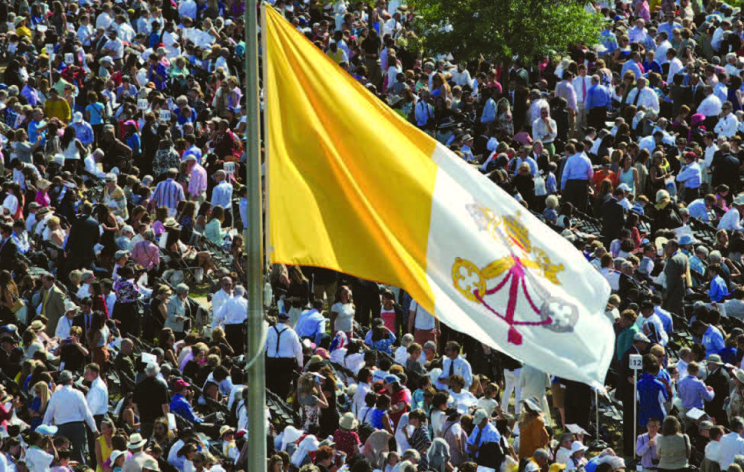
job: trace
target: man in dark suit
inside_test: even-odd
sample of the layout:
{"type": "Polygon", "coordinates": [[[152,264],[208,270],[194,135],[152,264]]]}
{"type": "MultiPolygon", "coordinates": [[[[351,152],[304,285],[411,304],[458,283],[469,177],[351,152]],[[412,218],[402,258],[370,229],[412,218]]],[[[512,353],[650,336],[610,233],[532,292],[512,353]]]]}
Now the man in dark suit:
{"type": "Polygon", "coordinates": [[[504,92],[504,96],[509,102],[512,109],[514,129],[515,133],[519,132],[520,128],[524,125],[529,107],[527,102],[528,98],[528,93],[525,87],[518,85],[516,78],[509,80],[508,87],[504,92]]]}
{"type": "Polygon", "coordinates": [[[617,188],[613,192],[613,197],[607,200],[602,206],[602,214],[603,236],[605,247],[609,248],[612,241],[618,237],[620,231],[624,226],[625,221],[624,208],[619,202],[625,198],[624,190],[617,188]]]}
{"type": "Polygon", "coordinates": [[[740,161],[732,155],[729,143],[725,142],[721,144],[719,151],[714,156],[711,167],[712,171],[712,183],[713,189],[722,184],[729,186],[729,194],[734,195],[739,194],[740,168],[740,161]]]}
{"type": "Polygon", "coordinates": [[[86,297],[81,301],[80,306],[80,313],[75,316],[73,320],[73,326],[77,326],[81,328],[82,332],[81,339],[87,339],[87,330],[90,326],[92,322],[93,315],[92,308],[92,302],[90,298],[86,297]]]}
{"type": "Polygon", "coordinates": [[[726,427],[728,424],[728,419],[724,407],[724,403],[729,393],[729,387],[730,377],[726,370],[722,369],[723,363],[719,355],[715,354],[710,354],[707,359],[708,375],[704,383],[713,388],[715,395],[713,399],[705,402],[705,412],[715,419],[716,424],[726,427]]]}
{"type": "Polygon", "coordinates": [[[3,224],[0,227],[0,235],[2,239],[0,243],[0,270],[6,270],[11,271],[15,269],[17,262],[18,252],[16,244],[11,238],[13,230],[11,225],[3,224]]]}
{"type": "Polygon", "coordinates": [[[67,259],[68,263],[67,268],[68,272],[75,269],[86,268],[90,267],[95,258],[94,246],[100,241],[100,231],[98,222],[91,217],[92,209],[91,204],[85,203],[82,208],[82,215],[73,222],[71,226],[69,235],[65,249],[68,255],[67,259]]]}
{"type": "Polygon", "coordinates": [[[704,85],[697,74],[690,75],[690,94],[692,95],[693,105],[691,112],[693,114],[696,112],[697,108],[706,96],[704,92],[704,85]]]}

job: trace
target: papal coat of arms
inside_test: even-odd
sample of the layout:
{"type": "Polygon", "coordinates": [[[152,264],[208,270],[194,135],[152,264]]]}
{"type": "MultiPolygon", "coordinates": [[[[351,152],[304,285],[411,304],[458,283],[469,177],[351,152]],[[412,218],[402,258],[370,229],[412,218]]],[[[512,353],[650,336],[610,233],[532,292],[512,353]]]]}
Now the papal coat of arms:
{"type": "Polygon", "coordinates": [[[528,228],[520,222],[520,213],[501,217],[477,202],[465,206],[481,231],[485,231],[496,243],[504,245],[508,249],[508,254],[481,267],[469,260],[457,257],[452,267],[453,286],[469,301],[479,305],[508,324],[507,342],[517,345],[522,344],[523,338],[520,330],[530,327],[540,327],[561,333],[572,332],[579,316],[576,305],[550,293],[546,287],[562,285],[558,275],[564,270],[563,264],[554,264],[544,250],[531,244],[528,228]],[[506,306],[493,306],[489,302],[490,297],[504,290],[509,291],[506,306]]]}

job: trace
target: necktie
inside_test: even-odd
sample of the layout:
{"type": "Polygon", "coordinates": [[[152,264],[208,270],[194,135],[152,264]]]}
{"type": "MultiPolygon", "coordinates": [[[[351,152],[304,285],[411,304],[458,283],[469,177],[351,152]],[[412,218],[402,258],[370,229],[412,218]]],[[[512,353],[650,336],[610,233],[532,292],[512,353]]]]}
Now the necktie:
{"type": "Polygon", "coordinates": [[[85,315],[86,323],[86,330],[90,328],[90,315],[85,315]]]}
{"type": "Polygon", "coordinates": [[[633,102],[633,105],[637,105],[640,97],[641,95],[642,89],[637,89],[637,93],[633,102]]]}
{"type": "Polygon", "coordinates": [[[510,100],[512,105],[514,105],[514,92],[512,91],[510,91],[510,100]]]}
{"type": "Polygon", "coordinates": [[[585,101],[587,93],[586,84],[586,82],[584,78],[582,77],[581,81],[582,85],[582,101],[585,101]]]}
{"type": "Polygon", "coordinates": [[[482,429],[479,425],[478,429],[479,428],[478,434],[476,436],[474,443],[477,446],[481,445],[480,444],[483,428],[482,429]]]}
{"type": "Polygon", "coordinates": [[[454,360],[451,360],[449,367],[448,379],[449,378],[451,378],[454,374],[454,360]]]}
{"type": "Polygon", "coordinates": [[[40,314],[45,314],[45,310],[51,288],[45,291],[43,298],[42,309],[40,314]]]}

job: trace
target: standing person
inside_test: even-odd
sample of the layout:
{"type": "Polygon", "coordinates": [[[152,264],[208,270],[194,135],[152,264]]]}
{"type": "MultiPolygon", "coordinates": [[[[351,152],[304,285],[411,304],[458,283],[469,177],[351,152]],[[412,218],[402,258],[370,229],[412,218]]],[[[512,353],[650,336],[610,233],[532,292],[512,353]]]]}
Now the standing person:
{"type": "MultiPolygon", "coordinates": [[[[431,445],[431,441],[428,429],[426,426],[427,415],[423,410],[417,409],[409,413],[409,425],[414,428],[413,432],[408,436],[408,441],[412,449],[416,450],[421,455],[421,459],[418,464],[420,472],[428,470],[428,466],[427,451],[431,445]]],[[[405,434],[408,434],[408,429],[405,434]]]]}
{"type": "Polygon", "coordinates": [[[156,364],[148,364],[145,368],[145,373],[146,377],[135,387],[132,400],[139,413],[140,419],[140,427],[142,434],[146,437],[150,437],[157,419],[167,416],[170,411],[170,400],[166,384],[158,376],[160,369],[156,364]]]}
{"type": "Polygon", "coordinates": [[[233,188],[232,184],[227,181],[227,175],[225,171],[221,169],[214,173],[214,178],[216,185],[212,190],[212,196],[211,201],[212,207],[221,206],[225,212],[225,218],[222,224],[223,228],[231,227],[232,223],[232,198],[233,188]]]}
{"type": "MultiPolygon", "coordinates": [[[[86,401],[96,423],[100,431],[102,427],[101,423],[108,412],[108,406],[109,398],[108,389],[100,374],[100,368],[96,363],[90,363],[85,368],[85,380],[91,382],[91,386],[86,396],[86,401]]],[[[95,435],[89,430],[87,430],[89,451],[91,451],[91,466],[95,467],[98,463],[94,453],[96,449],[95,444],[95,435]]]]}
{"type": "Polygon", "coordinates": [[[499,357],[504,371],[504,387],[501,399],[501,408],[506,414],[508,411],[512,393],[513,392],[515,396],[514,409],[516,415],[519,415],[521,408],[521,397],[522,391],[520,382],[520,378],[523,366],[521,362],[503,353],[499,353],[499,357]]]}
{"type": "Polygon", "coordinates": [[[415,342],[421,345],[425,345],[429,340],[436,344],[441,333],[439,320],[432,315],[415,300],[413,300],[410,305],[409,309],[408,328],[408,333],[413,333],[415,342]]]}
{"type": "Polygon", "coordinates": [[[537,399],[533,398],[522,399],[523,408],[522,415],[519,422],[520,440],[519,455],[520,459],[532,457],[537,449],[544,449],[548,447],[549,441],[549,436],[545,427],[545,422],[543,418],[543,412],[537,399]]]}
{"type": "Polygon", "coordinates": [[[679,250],[679,246],[677,240],[669,240],[664,248],[664,252],[666,256],[667,262],[664,268],[664,273],[666,277],[667,289],[664,293],[665,300],[663,308],[673,313],[680,314],[684,314],[684,297],[688,286],[689,262],[687,256],[679,250]]]}
{"type": "Polygon", "coordinates": [[[600,78],[597,74],[592,77],[592,84],[587,93],[587,96],[584,102],[584,107],[587,112],[587,119],[588,125],[598,130],[604,128],[607,117],[608,108],[611,106],[611,100],[609,92],[605,86],[600,83],[600,78]]]}
{"type": "Polygon", "coordinates": [[[101,236],[99,225],[97,221],[91,216],[93,210],[91,205],[87,202],[82,204],[80,216],[72,222],[69,235],[66,243],[65,250],[68,255],[66,262],[66,269],[71,270],[83,268],[88,269],[95,259],[95,254],[94,247],[99,243],[101,236]]]}
{"type": "Polygon", "coordinates": [[[689,466],[689,458],[692,450],[689,438],[686,434],[681,434],[681,426],[679,421],[675,416],[671,415],[664,419],[662,426],[661,436],[657,442],[657,448],[659,460],[657,469],[661,471],[665,471],[686,470],[689,466]]]}
{"type": "Polygon", "coordinates": [[[339,287],[336,295],[334,303],[330,309],[330,323],[331,335],[334,336],[339,331],[344,332],[349,340],[353,338],[353,330],[355,309],[353,304],[351,291],[348,286],[344,286],[339,287]]]}
{"type": "Polygon", "coordinates": [[[248,315],[248,300],[244,297],[245,291],[244,287],[239,285],[234,288],[232,297],[225,302],[215,314],[215,319],[224,321],[225,329],[225,337],[229,345],[233,348],[236,353],[240,353],[244,352],[244,345],[245,337],[243,327],[248,315]]]}
{"type": "Polygon", "coordinates": [[[561,191],[568,202],[572,203],[575,208],[583,212],[586,212],[589,184],[594,174],[591,162],[587,156],[583,153],[584,147],[582,143],[567,144],[566,149],[567,158],[562,171],[561,180],[561,191]]]}
{"type": "Polygon", "coordinates": [[[61,371],[59,378],[61,388],[52,395],[44,417],[43,424],[53,424],[58,427],[57,436],[63,436],[69,439],[72,445],[72,458],[79,463],[85,463],[85,456],[87,452],[87,445],[85,424],[87,424],[94,435],[98,434],[96,423],[86,402],[83,393],[73,388],[73,374],[69,371],[61,371]]]}
{"type": "Polygon", "coordinates": [[[268,329],[266,340],[266,351],[267,355],[266,368],[267,375],[266,386],[281,398],[286,399],[289,391],[294,369],[301,369],[303,365],[302,345],[295,331],[288,325],[289,315],[285,313],[279,313],[277,324],[268,329]]]}
{"type": "Polygon", "coordinates": [[[457,341],[449,341],[446,346],[444,352],[446,356],[443,363],[442,374],[437,381],[444,385],[449,385],[450,378],[454,375],[460,375],[465,383],[464,388],[469,391],[473,381],[471,364],[465,358],[460,355],[461,347],[457,341]]]}
{"type": "Polygon", "coordinates": [[[638,436],[636,443],[636,454],[641,457],[641,464],[644,469],[656,466],[659,461],[657,447],[657,442],[659,438],[658,433],[660,428],[660,424],[659,420],[655,418],[650,418],[646,425],[648,432],[638,436]]]}

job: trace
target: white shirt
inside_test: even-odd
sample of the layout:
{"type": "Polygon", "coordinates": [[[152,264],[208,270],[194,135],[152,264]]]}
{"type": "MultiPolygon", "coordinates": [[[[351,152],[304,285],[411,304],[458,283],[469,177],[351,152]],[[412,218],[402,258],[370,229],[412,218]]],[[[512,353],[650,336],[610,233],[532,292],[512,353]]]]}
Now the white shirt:
{"type": "Polygon", "coordinates": [[[717,229],[719,230],[724,229],[728,231],[732,231],[740,229],[743,229],[740,223],[740,216],[738,210],[735,208],[730,208],[724,215],[719,222],[717,229]]]}
{"type": "Polygon", "coordinates": [[[718,116],[721,112],[722,104],[720,99],[716,95],[712,93],[704,99],[703,99],[697,109],[697,113],[701,114],[706,117],[718,116]]]}
{"type": "Polygon", "coordinates": [[[53,394],[50,400],[43,420],[43,424],[63,425],[68,423],[85,421],[94,433],[98,432],[94,419],[82,392],[75,389],[70,385],[65,385],[53,394]]]}
{"type": "Polygon", "coordinates": [[[121,39],[117,37],[116,39],[107,41],[104,45],[103,49],[108,49],[112,51],[111,55],[114,60],[122,58],[124,51],[124,45],[121,39]]]}
{"type": "Polygon", "coordinates": [[[472,369],[469,363],[465,358],[458,356],[453,362],[453,360],[446,356],[443,363],[442,373],[440,378],[449,378],[450,365],[454,362],[453,374],[462,376],[465,383],[465,389],[469,390],[472,383],[472,369]]]}
{"type": "Polygon", "coordinates": [[[722,471],[726,469],[734,462],[734,457],[737,455],[744,455],[744,439],[741,438],[737,432],[732,432],[721,437],[720,443],[720,447],[719,451],[720,455],[719,463],[722,471]]]}
{"type": "Polygon", "coordinates": [[[588,91],[592,84],[591,81],[591,76],[587,75],[583,77],[579,75],[573,79],[573,86],[576,93],[577,98],[577,102],[581,104],[584,100],[584,91],[589,92],[588,91]],[[582,80],[584,83],[584,88],[582,88],[582,80]]]}
{"type": "MultiPolygon", "coordinates": [[[[212,301],[212,311],[215,315],[220,309],[224,303],[232,297],[232,295],[227,293],[222,289],[218,290],[213,296],[212,301]]],[[[218,325],[214,323],[214,317],[213,319],[212,330],[218,325]]]]}
{"type": "Polygon", "coordinates": [[[105,415],[108,411],[108,402],[109,396],[107,387],[104,381],[98,376],[92,383],[90,388],[86,396],[87,403],[90,410],[93,415],[105,415]]]}
{"type": "Polygon", "coordinates": [[[269,327],[266,339],[266,348],[267,356],[271,358],[290,358],[294,357],[297,361],[298,366],[302,367],[303,363],[302,345],[297,335],[293,329],[283,322],[279,322],[273,327],[269,327]],[[277,347],[277,340],[279,340],[279,344],[277,347]]]}
{"type": "Polygon", "coordinates": [[[735,115],[731,113],[721,117],[713,130],[720,136],[725,136],[726,138],[730,138],[734,136],[737,132],[738,126],[738,121],[735,115]]]}
{"type": "Polygon", "coordinates": [[[66,339],[70,337],[70,330],[73,325],[73,319],[66,316],[62,316],[59,320],[55,332],[55,336],[61,341],[66,339]]]}
{"type": "Polygon", "coordinates": [[[643,105],[647,109],[653,109],[657,114],[660,110],[657,94],[647,86],[640,90],[641,95],[636,103],[635,99],[639,92],[639,90],[636,86],[629,94],[626,103],[635,105],[639,107],[643,105]]]}
{"type": "Polygon", "coordinates": [[[4,210],[8,210],[7,214],[14,215],[17,211],[19,202],[16,196],[12,194],[8,194],[3,201],[2,206],[4,210]]]}
{"type": "Polygon", "coordinates": [[[668,71],[667,83],[672,85],[674,76],[683,69],[683,65],[681,61],[675,56],[670,62],[669,73],[668,71]]]}
{"type": "Polygon", "coordinates": [[[720,463],[721,458],[720,454],[721,450],[719,441],[711,441],[706,445],[704,453],[706,458],[716,463],[720,463]]]}
{"type": "Polygon", "coordinates": [[[413,300],[410,305],[409,311],[415,313],[414,329],[419,330],[429,330],[434,329],[436,325],[434,317],[414,300],[413,300]]]}
{"type": "Polygon", "coordinates": [[[711,45],[716,52],[719,52],[723,38],[724,32],[723,28],[719,26],[714,32],[713,36],[711,40],[711,45]]]}
{"type": "Polygon", "coordinates": [[[131,43],[135,35],[134,30],[128,23],[124,22],[118,25],[118,38],[122,41],[127,43],[131,43]]]}
{"type": "Polygon", "coordinates": [[[26,461],[29,468],[30,472],[46,472],[50,471],[51,464],[55,457],[36,447],[29,447],[26,452],[26,461]]]}
{"type": "Polygon", "coordinates": [[[647,34],[645,28],[638,28],[638,26],[634,26],[633,28],[628,31],[628,35],[630,42],[641,42],[645,39],[647,34]]]}
{"type": "Polygon", "coordinates": [[[221,324],[230,325],[242,324],[247,319],[248,303],[247,299],[242,296],[233,296],[222,305],[219,310],[215,313],[215,317],[213,321],[213,326],[221,324]]]}
{"type": "Polygon", "coordinates": [[[427,123],[428,119],[434,116],[434,111],[432,105],[427,103],[423,100],[419,100],[415,107],[415,116],[416,122],[418,126],[423,126],[427,123]]]}
{"type": "Polygon", "coordinates": [[[666,346],[668,342],[668,335],[664,329],[663,325],[659,316],[653,313],[649,317],[644,319],[643,323],[644,333],[651,333],[655,332],[659,333],[660,338],[660,343],[662,346],[666,346]],[[645,325],[653,325],[653,328],[647,326],[645,325]]]}
{"type": "Polygon", "coordinates": [[[352,411],[357,419],[357,420],[361,421],[363,417],[363,410],[366,405],[365,400],[366,394],[370,391],[370,387],[367,383],[360,382],[357,386],[357,388],[353,401],[352,411]]]}
{"type": "Polygon", "coordinates": [[[469,72],[466,68],[461,72],[454,68],[451,72],[453,82],[457,85],[462,87],[471,83],[472,80],[469,72]]]}
{"type": "Polygon", "coordinates": [[[662,65],[668,62],[666,55],[667,50],[672,46],[668,40],[664,40],[661,44],[659,44],[657,48],[655,57],[661,66],[662,65]]]}
{"type": "Polygon", "coordinates": [[[107,13],[104,12],[99,15],[96,20],[96,29],[101,28],[105,30],[110,26],[113,21],[112,17],[107,13]]]}
{"type": "Polygon", "coordinates": [[[97,177],[102,179],[105,178],[106,174],[103,170],[101,163],[96,162],[92,154],[84,159],[85,170],[90,173],[97,177]]]}
{"type": "Polygon", "coordinates": [[[395,351],[394,355],[394,359],[396,363],[403,365],[405,365],[408,357],[407,348],[403,346],[399,346],[395,351]]]}

